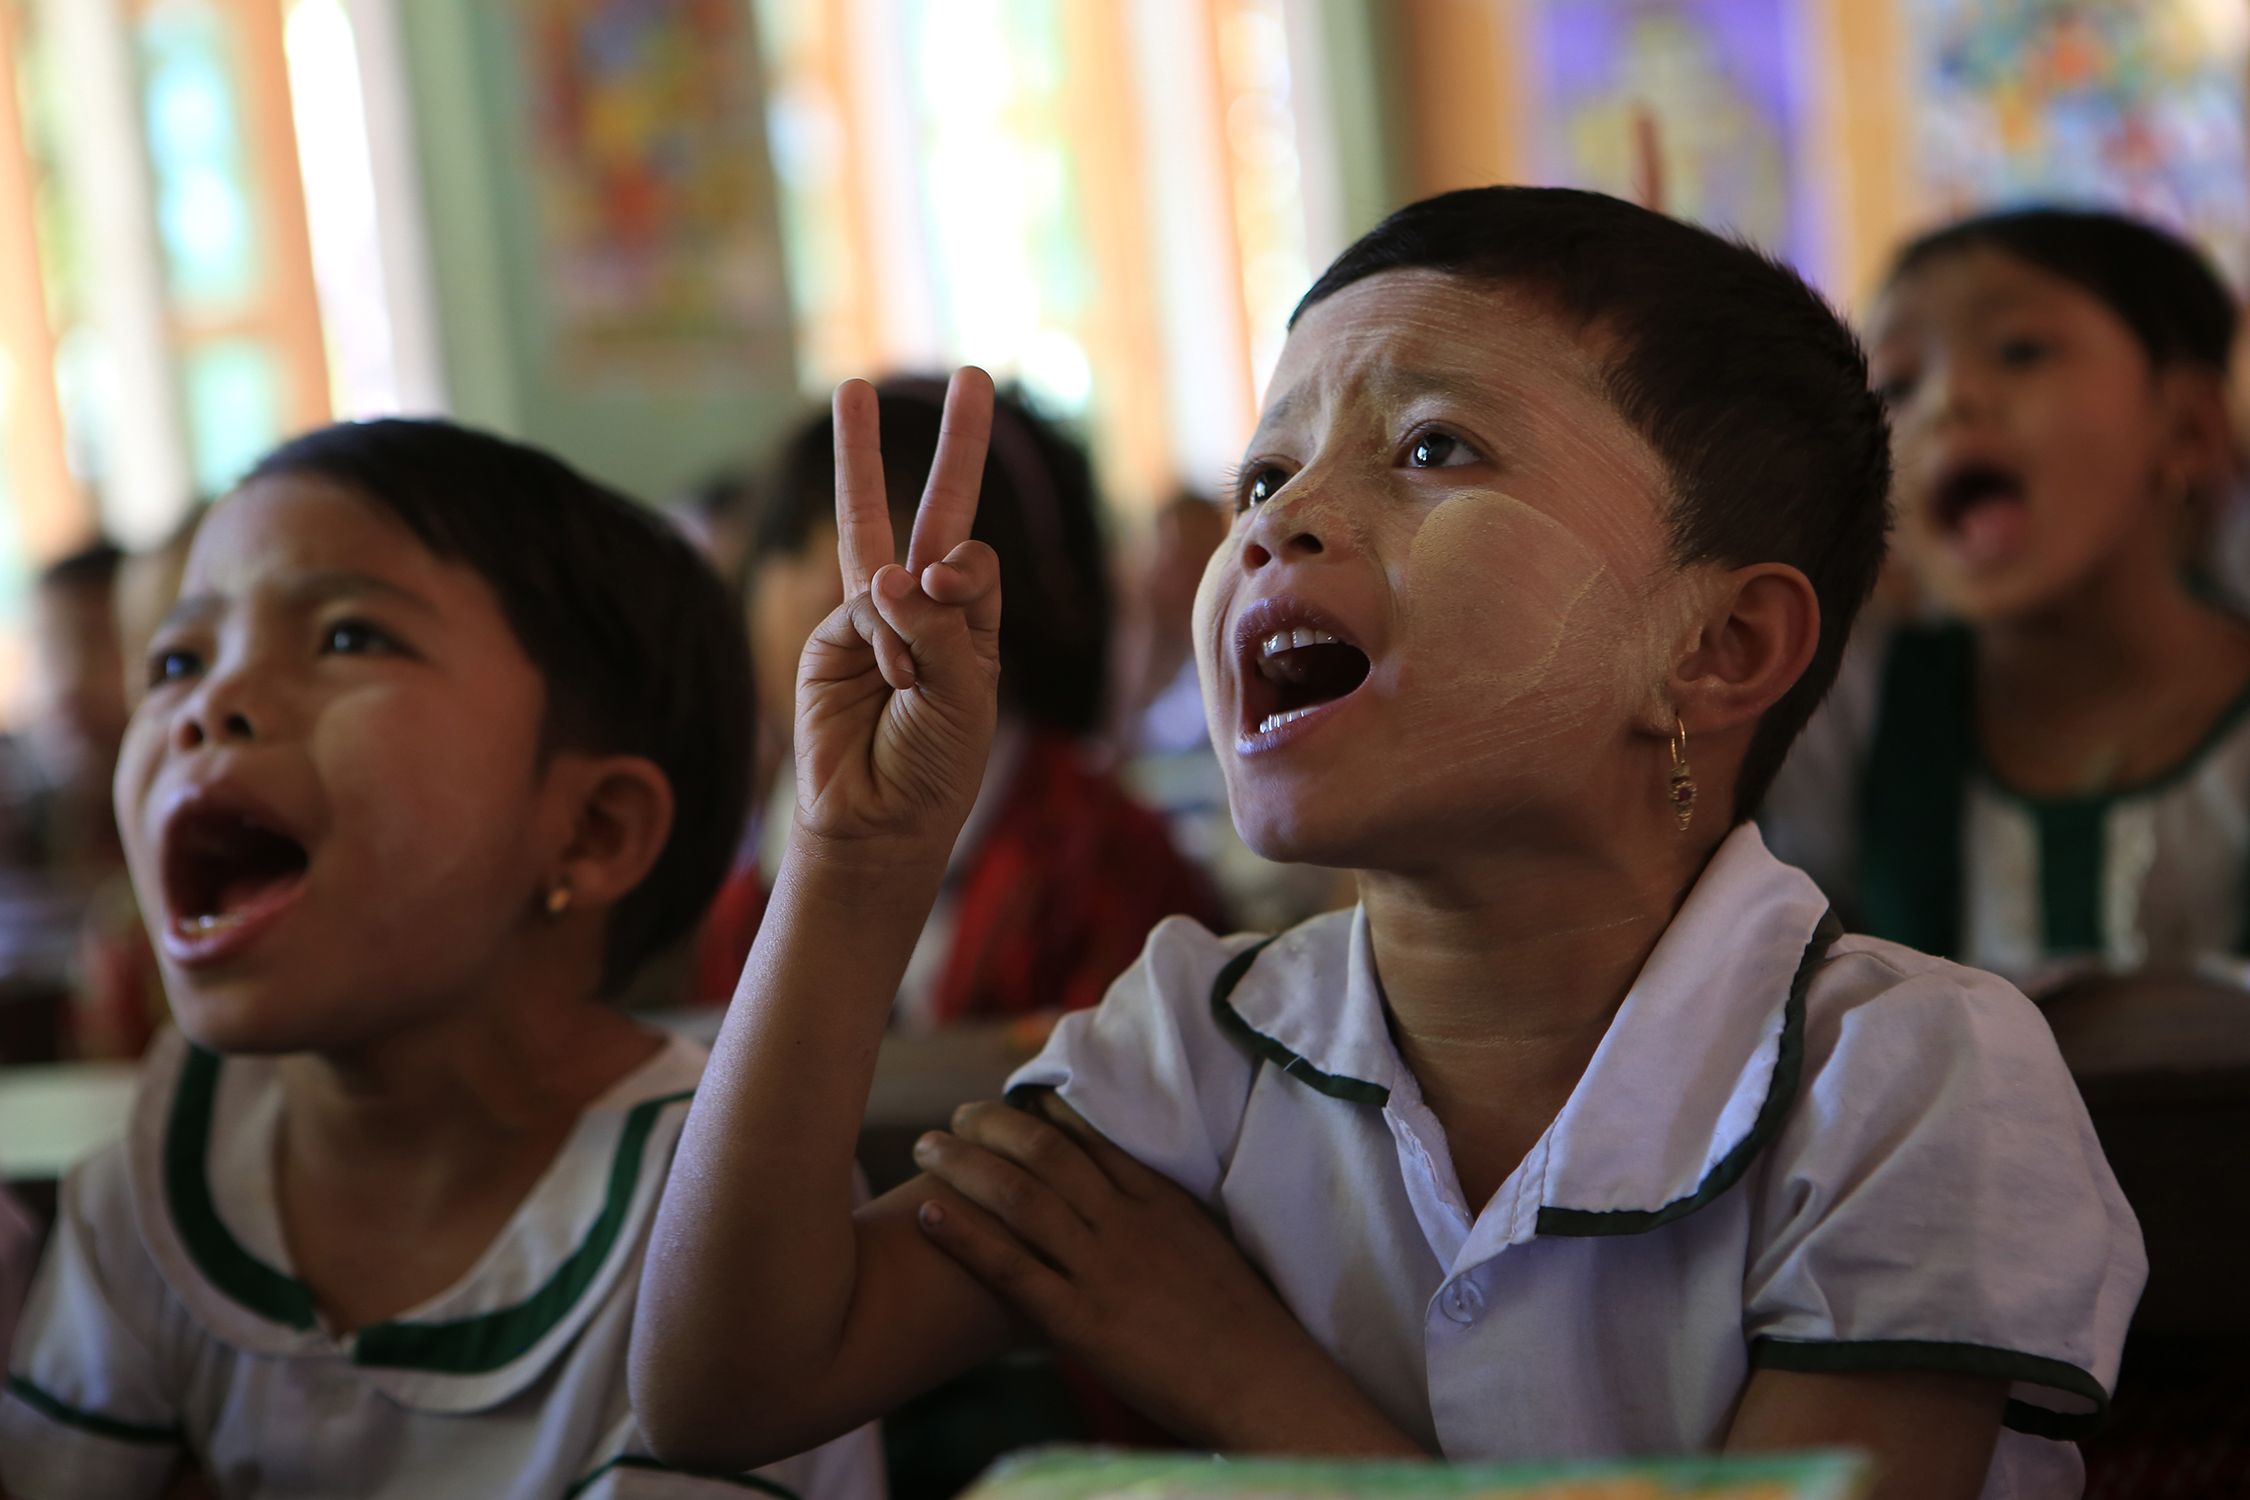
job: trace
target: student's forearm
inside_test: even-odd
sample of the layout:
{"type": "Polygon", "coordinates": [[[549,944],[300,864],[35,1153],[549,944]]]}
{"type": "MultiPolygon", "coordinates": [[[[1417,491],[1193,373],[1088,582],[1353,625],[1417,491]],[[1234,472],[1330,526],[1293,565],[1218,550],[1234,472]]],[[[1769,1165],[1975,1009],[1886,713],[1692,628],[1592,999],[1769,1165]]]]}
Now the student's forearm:
{"type": "Polygon", "coordinates": [[[1297,1364],[1288,1376],[1237,1388],[1227,1400],[1209,1406],[1199,1430],[1180,1434],[1217,1451],[1307,1456],[1424,1458],[1432,1456],[1380,1411],[1323,1353],[1297,1364]]]}
{"type": "Polygon", "coordinates": [[[822,1426],[821,1400],[851,1317],[860,1257],[853,1217],[852,1159],[882,1031],[895,989],[943,875],[945,852],[876,840],[840,845],[796,835],[688,1121],[653,1234],[639,1308],[633,1363],[635,1397],[644,1427],[660,1452],[727,1464],[807,1420],[822,1426]]]}
{"type": "Polygon", "coordinates": [[[1934,1372],[1813,1373],[1760,1368],[1751,1375],[1724,1445],[1730,1453],[1833,1447],[1858,1448],[1871,1460],[1877,1474],[1868,1500],[1972,1500],[1984,1491],[2009,1389],[2004,1380],[1934,1372]]]}

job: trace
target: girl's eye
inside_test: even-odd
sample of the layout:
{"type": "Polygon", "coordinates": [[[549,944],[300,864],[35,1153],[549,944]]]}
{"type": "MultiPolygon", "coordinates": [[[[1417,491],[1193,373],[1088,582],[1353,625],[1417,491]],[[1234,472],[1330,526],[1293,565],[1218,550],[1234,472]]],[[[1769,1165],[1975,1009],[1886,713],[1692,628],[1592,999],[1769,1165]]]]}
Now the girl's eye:
{"type": "Polygon", "coordinates": [[[1471,461],[1475,455],[1467,445],[1449,434],[1438,432],[1430,432],[1414,439],[1408,450],[1409,465],[1418,468],[1430,468],[1443,467],[1471,461]]]}
{"type": "Polygon", "coordinates": [[[1278,467],[1267,465],[1257,468],[1246,475],[1240,490],[1240,508],[1259,505],[1272,497],[1287,481],[1289,476],[1278,467]]]}
{"type": "Polygon", "coordinates": [[[1894,411],[1906,404],[1912,397],[1917,385],[1917,377],[1912,374],[1901,373],[1879,381],[1874,385],[1874,392],[1885,406],[1894,411]]]}
{"type": "Polygon", "coordinates": [[[148,660],[147,685],[152,688],[194,676],[202,672],[203,664],[199,655],[181,648],[155,651],[148,660]]]}
{"type": "Polygon", "coordinates": [[[364,621],[345,620],[328,627],[322,637],[322,654],[354,655],[378,653],[390,649],[392,642],[380,629],[364,621]]]}
{"type": "Polygon", "coordinates": [[[2002,341],[1998,351],[1999,362],[2005,367],[2015,369],[2029,368],[2043,362],[2051,351],[2044,341],[2032,338],[2013,338],[2002,341]]]}

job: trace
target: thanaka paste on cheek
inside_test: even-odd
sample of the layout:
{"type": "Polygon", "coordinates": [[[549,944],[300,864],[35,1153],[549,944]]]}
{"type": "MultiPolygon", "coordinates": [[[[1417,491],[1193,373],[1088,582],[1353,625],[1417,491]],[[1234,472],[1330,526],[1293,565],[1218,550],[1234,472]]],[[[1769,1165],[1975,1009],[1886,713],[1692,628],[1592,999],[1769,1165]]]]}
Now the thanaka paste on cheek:
{"type": "Polygon", "coordinates": [[[1547,824],[1579,825],[1610,798],[1587,789],[1644,750],[1659,755],[1666,715],[1658,710],[1681,625],[1666,549],[1663,466],[1610,405],[1595,357],[1537,301],[1433,273],[1386,273],[1317,307],[1294,336],[1273,384],[1278,395],[1250,448],[1252,463],[1277,462],[1293,476],[1215,555],[1197,605],[1198,650],[1214,742],[1221,747],[1245,835],[1266,852],[1329,863],[1433,854],[1437,845],[1483,841],[1533,807],[1547,824]],[[1252,575],[1242,567],[1248,526],[1269,546],[1304,528],[1323,540],[1292,564],[1290,588],[1309,587],[1367,634],[1369,706],[1348,722],[1364,743],[1354,751],[1308,748],[1282,763],[1280,779],[1232,754],[1241,710],[1228,628],[1252,575]],[[1380,767],[1381,796],[1337,799],[1285,769],[1343,753],[1380,767]],[[1415,463],[1412,445],[1428,432],[1461,446],[1415,463]]]}

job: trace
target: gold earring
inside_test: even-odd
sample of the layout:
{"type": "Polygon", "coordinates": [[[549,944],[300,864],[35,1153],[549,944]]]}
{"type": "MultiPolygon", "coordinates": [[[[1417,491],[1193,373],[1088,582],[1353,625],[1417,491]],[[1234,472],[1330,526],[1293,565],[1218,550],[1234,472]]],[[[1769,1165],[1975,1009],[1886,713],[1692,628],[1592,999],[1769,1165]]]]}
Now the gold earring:
{"type": "Polygon", "coordinates": [[[567,878],[559,881],[548,890],[544,899],[544,909],[550,920],[558,920],[571,904],[573,894],[567,878]]]}
{"type": "Polygon", "coordinates": [[[1684,753],[1687,736],[1683,722],[1675,715],[1676,730],[1672,742],[1672,766],[1669,774],[1667,795],[1672,805],[1677,826],[1684,833],[1691,823],[1698,790],[1690,772],[1684,753]]]}

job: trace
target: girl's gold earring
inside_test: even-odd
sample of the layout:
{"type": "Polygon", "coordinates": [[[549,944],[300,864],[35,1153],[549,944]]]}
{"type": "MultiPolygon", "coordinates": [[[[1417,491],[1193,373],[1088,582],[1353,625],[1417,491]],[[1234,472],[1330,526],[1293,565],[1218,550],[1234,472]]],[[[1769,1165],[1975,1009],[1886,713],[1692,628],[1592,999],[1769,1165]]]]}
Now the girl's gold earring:
{"type": "Polygon", "coordinates": [[[1687,736],[1683,722],[1675,715],[1676,730],[1672,742],[1672,766],[1669,774],[1667,795],[1673,809],[1677,827],[1684,832],[1690,827],[1697,795],[1697,789],[1684,755],[1687,736]]]}
{"type": "Polygon", "coordinates": [[[572,893],[568,880],[564,879],[559,881],[547,891],[544,901],[544,909],[550,920],[558,920],[568,908],[572,900],[572,893]]]}

